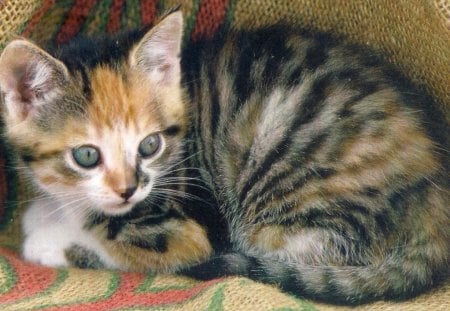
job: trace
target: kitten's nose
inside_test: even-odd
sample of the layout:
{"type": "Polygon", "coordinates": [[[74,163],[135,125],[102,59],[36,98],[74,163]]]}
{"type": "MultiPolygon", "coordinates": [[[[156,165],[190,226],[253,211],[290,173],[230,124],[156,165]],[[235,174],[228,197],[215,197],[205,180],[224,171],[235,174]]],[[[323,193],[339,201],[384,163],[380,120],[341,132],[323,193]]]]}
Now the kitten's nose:
{"type": "Polygon", "coordinates": [[[120,195],[123,199],[128,200],[135,192],[137,188],[138,187],[128,187],[130,188],[126,188],[125,191],[120,193],[120,195]]]}

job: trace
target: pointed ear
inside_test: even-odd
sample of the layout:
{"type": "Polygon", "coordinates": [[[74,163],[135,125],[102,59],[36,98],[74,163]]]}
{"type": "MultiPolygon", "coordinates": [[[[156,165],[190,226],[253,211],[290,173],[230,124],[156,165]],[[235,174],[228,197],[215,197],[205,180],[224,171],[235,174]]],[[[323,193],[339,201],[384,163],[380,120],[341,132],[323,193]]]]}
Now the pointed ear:
{"type": "Polygon", "coordinates": [[[67,81],[68,74],[65,65],[35,45],[25,40],[15,40],[7,45],[0,57],[0,89],[5,95],[6,114],[20,122],[24,120],[32,114],[39,106],[51,101],[59,92],[64,82],[67,81]]]}
{"type": "Polygon", "coordinates": [[[181,11],[177,11],[168,15],[164,18],[145,35],[131,54],[130,59],[131,65],[149,76],[154,82],[164,85],[171,85],[175,83],[179,83],[180,77],[180,59],[179,59],[181,47],[183,28],[183,19],[181,11]]]}

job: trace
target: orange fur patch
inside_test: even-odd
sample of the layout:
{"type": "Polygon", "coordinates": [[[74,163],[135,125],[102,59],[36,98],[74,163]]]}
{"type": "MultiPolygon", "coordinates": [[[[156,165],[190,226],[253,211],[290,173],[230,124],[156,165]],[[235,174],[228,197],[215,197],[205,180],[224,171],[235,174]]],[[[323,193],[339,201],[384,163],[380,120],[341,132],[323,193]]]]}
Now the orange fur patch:
{"type": "Polygon", "coordinates": [[[278,250],[283,248],[285,244],[285,236],[287,228],[282,226],[270,225],[271,226],[266,226],[256,229],[253,233],[250,240],[253,246],[265,251],[273,251],[278,250]]]}
{"type": "MultiPolygon", "coordinates": [[[[105,245],[110,253],[129,271],[140,272],[158,271],[159,272],[171,272],[179,268],[192,264],[200,262],[210,256],[212,252],[212,248],[210,244],[206,233],[203,227],[191,220],[172,220],[167,222],[163,225],[167,230],[167,252],[158,252],[141,248],[117,240],[104,240],[105,245]]],[[[107,229],[104,227],[96,227],[98,236],[105,237],[107,229]]]]}
{"type": "Polygon", "coordinates": [[[120,195],[120,194],[125,192],[127,188],[131,188],[136,187],[137,184],[135,167],[129,166],[125,164],[123,167],[110,171],[105,172],[105,184],[109,187],[114,191],[120,195]]]}
{"type": "Polygon", "coordinates": [[[156,108],[150,104],[154,101],[154,96],[148,91],[148,87],[143,86],[140,83],[138,88],[134,83],[128,83],[124,80],[124,76],[120,76],[116,71],[106,67],[97,67],[92,73],[92,85],[91,83],[93,97],[88,109],[89,120],[95,125],[98,131],[102,131],[105,127],[114,128],[119,120],[126,126],[137,126],[143,123],[148,123],[160,124],[162,120],[156,108]]]}

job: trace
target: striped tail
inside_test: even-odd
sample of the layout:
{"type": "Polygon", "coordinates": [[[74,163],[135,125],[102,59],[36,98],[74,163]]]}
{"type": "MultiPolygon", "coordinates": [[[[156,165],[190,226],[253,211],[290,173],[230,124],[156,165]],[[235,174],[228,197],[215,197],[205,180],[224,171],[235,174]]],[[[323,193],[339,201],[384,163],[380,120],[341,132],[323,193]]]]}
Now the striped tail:
{"type": "Polygon", "coordinates": [[[405,265],[394,260],[388,260],[377,266],[312,266],[295,263],[289,263],[268,258],[259,258],[246,256],[238,253],[230,253],[215,257],[206,262],[199,264],[180,273],[184,275],[203,280],[234,275],[241,275],[257,281],[277,285],[280,289],[298,296],[340,304],[352,305],[364,303],[377,299],[391,299],[400,300],[409,298],[418,294],[429,288],[439,279],[444,279],[449,276],[448,269],[443,269],[442,274],[433,273],[425,266],[407,269],[405,265]]]}

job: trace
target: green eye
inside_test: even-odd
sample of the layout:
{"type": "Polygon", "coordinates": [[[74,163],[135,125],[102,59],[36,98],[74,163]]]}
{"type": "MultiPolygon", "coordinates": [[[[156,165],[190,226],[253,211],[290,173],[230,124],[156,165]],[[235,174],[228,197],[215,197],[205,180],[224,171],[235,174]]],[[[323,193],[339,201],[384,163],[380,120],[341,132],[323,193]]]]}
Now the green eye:
{"type": "Polygon", "coordinates": [[[152,134],[150,135],[149,135],[140,142],[138,149],[139,154],[144,158],[149,157],[155,154],[159,149],[161,140],[159,134],[152,134]]]}
{"type": "Polygon", "coordinates": [[[78,165],[84,168],[92,168],[98,165],[100,161],[100,153],[97,148],[93,147],[94,146],[84,145],[86,146],[82,146],[72,149],[72,154],[74,159],[78,165]]]}

